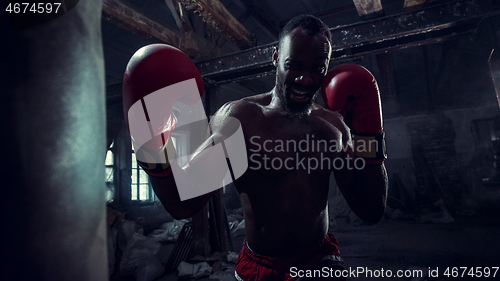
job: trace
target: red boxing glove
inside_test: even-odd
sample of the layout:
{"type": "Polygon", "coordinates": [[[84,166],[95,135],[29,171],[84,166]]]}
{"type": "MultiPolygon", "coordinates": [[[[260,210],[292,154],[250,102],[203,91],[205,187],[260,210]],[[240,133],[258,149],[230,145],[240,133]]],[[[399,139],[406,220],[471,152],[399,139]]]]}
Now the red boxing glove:
{"type": "Polygon", "coordinates": [[[327,74],[322,84],[321,91],[322,97],[326,107],[333,111],[339,111],[344,117],[348,116],[352,118],[352,122],[351,126],[354,146],[354,152],[355,156],[364,158],[367,164],[380,164],[386,159],[385,144],[385,137],[383,132],[381,104],[379,91],[377,83],[373,75],[364,67],[354,64],[342,64],[331,69],[327,74]]]}
{"type": "Polygon", "coordinates": [[[172,172],[168,155],[173,159],[172,154],[174,154],[172,142],[170,140],[170,134],[176,125],[176,119],[172,112],[173,103],[180,102],[190,105],[194,104],[200,100],[204,90],[202,77],[194,64],[188,56],[178,49],[164,44],[151,44],[140,49],[133,55],[128,64],[124,76],[122,93],[125,121],[131,135],[139,165],[150,175],[157,176],[167,176],[172,172]]]}

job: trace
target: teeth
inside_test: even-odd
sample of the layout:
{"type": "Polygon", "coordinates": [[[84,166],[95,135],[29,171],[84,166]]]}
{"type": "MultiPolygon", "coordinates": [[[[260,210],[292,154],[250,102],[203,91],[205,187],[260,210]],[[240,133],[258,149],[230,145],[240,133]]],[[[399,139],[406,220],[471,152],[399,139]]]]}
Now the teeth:
{"type": "Polygon", "coordinates": [[[300,95],[304,95],[307,94],[307,91],[304,92],[298,91],[294,89],[292,89],[294,92],[300,95]]]}

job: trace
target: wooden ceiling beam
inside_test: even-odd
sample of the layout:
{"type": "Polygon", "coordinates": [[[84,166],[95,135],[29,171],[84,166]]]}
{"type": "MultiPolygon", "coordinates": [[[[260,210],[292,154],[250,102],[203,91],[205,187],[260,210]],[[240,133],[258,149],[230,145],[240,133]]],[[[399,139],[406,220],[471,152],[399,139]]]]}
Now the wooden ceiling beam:
{"type": "MultiPolygon", "coordinates": [[[[356,9],[356,7],[354,4],[352,4],[348,5],[334,8],[329,10],[316,13],[312,14],[315,16],[319,18],[324,18],[338,14],[344,12],[356,9]]],[[[381,0],[381,3],[385,3],[398,2],[401,0],[381,0]]],[[[286,23],[287,22],[283,22],[279,24],[282,28],[286,23]]]]}
{"type": "Polygon", "coordinates": [[[137,12],[122,1],[118,0],[103,0],[102,10],[104,19],[118,26],[144,38],[150,39],[154,41],[164,42],[173,46],[178,47],[182,38],[175,32],[137,12]]]}
{"type": "Polygon", "coordinates": [[[382,7],[381,0],[353,0],[355,6],[357,11],[360,18],[364,20],[376,18],[384,15],[384,12],[382,7]]]}
{"type": "Polygon", "coordinates": [[[255,46],[255,36],[246,30],[246,29],[224,6],[220,1],[216,0],[178,0],[185,8],[199,14],[204,21],[211,26],[229,41],[233,43],[239,48],[243,50],[255,46]]]}
{"type": "Polygon", "coordinates": [[[181,4],[176,0],[164,0],[164,1],[169,9],[178,27],[181,32],[188,32],[193,30],[193,28],[189,21],[181,4]]]}
{"type": "Polygon", "coordinates": [[[178,48],[194,59],[198,60],[221,55],[223,54],[219,48],[210,42],[198,37],[192,32],[184,32],[183,36],[176,31],[172,30],[136,11],[123,1],[119,0],[103,0],[102,11],[102,18],[141,37],[151,40],[153,42],[168,44],[178,48]]]}
{"type": "Polygon", "coordinates": [[[408,8],[410,7],[422,5],[426,3],[428,1],[426,0],[405,0],[403,8],[406,9],[404,8],[408,8]]]}
{"type": "MultiPolygon", "coordinates": [[[[389,16],[368,21],[332,28],[332,61],[344,61],[358,57],[440,42],[463,36],[476,30],[478,23],[484,18],[500,14],[500,11],[491,10],[487,3],[480,2],[474,3],[467,1],[456,1],[426,8],[420,11],[389,16]]],[[[216,83],[224,83],[261,76],[272,72],[276,68],[271,64],[272,49],[278,42],[268,44],[233,54],[198,62],[197,66],[204,78],[212,80],[216,83]]]]}
{"type": "Polygon", "coordinates": [[[405,12],[410,11],[414,11],[414,10],[424,6],[427,1],[428,0],[405,0],[403,7],[403,11],[405,12]]]}
{"type": "Polygon", "coordinates": [[[280,31],[279,23],[270,16],[261,8],[256,4],[254,0],[242,0],[252,12],[252,14],[256,20],[260,22],[275,38],[273,39],[277,39],[279,35],[280,31]]]}
{"type": "Polygon", "coordinates": [[[412,12],[418,9],[420,9],[424,7],[425,6],[429,6],[432,2],[436,2],[440,0],[405,0],[404,4],[403,5],[403,12],[412,12]]]}

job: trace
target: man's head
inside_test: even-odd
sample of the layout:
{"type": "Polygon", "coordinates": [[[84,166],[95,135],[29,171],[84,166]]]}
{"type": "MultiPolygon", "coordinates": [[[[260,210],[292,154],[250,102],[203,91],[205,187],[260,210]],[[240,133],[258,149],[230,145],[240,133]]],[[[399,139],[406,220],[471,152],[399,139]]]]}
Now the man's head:
{"type": "Polygon", "coordinates": [[[273,50],[273,64],[277,67],[276,82],[276,91],[284,107],[291,117],[302,117],[308,115],[315,96],[319,89],[328,69],[328,65],[331,53],[331,35],[327,26],[320,20],[315,17],[308,15],[301,15],[290,20],[284,28],[280,35],[279,46],[273,50]]]}

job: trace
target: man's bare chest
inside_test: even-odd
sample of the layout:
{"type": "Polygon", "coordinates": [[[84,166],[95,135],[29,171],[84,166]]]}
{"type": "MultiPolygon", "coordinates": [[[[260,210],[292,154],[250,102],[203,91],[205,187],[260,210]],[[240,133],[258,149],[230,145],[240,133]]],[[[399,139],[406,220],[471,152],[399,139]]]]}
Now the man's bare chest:
{"type": "Polygon", "coordinates": [[[342,143],[342,139],[340,131],[330,124],[322,120],[314,120],[302,122],[290,120],[268,120],[266,122],[254,123],[243,128],[244,132],[248,160],[250,169],[268,172],[280,172],[303,170],[307,172],[331,170],[332,162],[339,155],[346,144],[342,143]]]}

